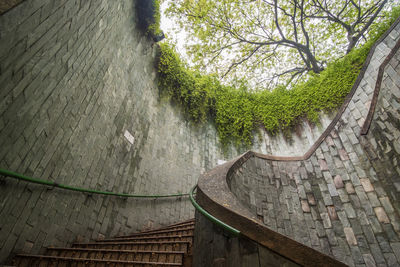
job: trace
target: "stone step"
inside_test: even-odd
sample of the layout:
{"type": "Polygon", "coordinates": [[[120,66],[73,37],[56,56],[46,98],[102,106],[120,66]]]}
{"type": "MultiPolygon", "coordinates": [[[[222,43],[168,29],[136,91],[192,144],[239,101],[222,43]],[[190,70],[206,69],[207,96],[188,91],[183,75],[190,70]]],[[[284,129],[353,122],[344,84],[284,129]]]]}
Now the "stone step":
{"type": "Polygon", "coordinates": [[[180,234],[166,235],[166,234],[150,236],[142,236],[123,238],[114,239],[110,239],[96,240],[99,242],[109,242],[136,241],[144,241],[142,242],[151,241],[188,241],[192,242],[193,240],[193,233],[189,233],[191,234],[180,234]]]}
{"type": "Polygon", "coordinates": [[[72,248],[56,247],[48,247],[46,255],[34,255],[20,254],[15,256],[13,263],[17,266],[181,266],[190,267],[192,263],[192,247],[194,228],[194,220],[190,220],[158,229],[145,231],[129,235],[106,239],[85,243],[73,243],[72,248]]]}
{"type": "Polygon", "coordinates": [[[147,250],[141,250],[101,249],[79,248],[57,248],[48,248],[46,254],[50,256],[60,257],[75,258],[100,259],[122,260],[150,262],[177,263],[182,263],[185,251],[169,251],[147,250]]]}
{"type": "Polygon", "coordinates": [[[182,230],[182,229],[187,230],[194,229],[194,222],[190,222],[188,223],[176,226],[170,226],[157,229],[143,231],[131,234],[125,235],[116,236],[113,238],[124,238],[134,236],[149,234],[154,233],[159,233],[171,231],[182,230]]]}
{"type": "Polygon", "coordinates": [[[107,242],[112,240],[113,241],[125,240],[127,239],[145,236],[152,237],[162,235],[166,236],[181,235],[193,235],[194,231],[194,226],[189,227],[177,229],[156,230],[152,232],[142,232],[125,236],[118,237],[116,238],[102,239],[98,239],[98,241],[108,240],[107,241],[107,242]]]}
{"type": "Polygon", "coordinates": [[[80,266],[84,267],[89,266],[140,266],[183,266],[183,262],[177,262],[173,263],[167,262],[155,262],[137,261],[133,259],[122,260],[106,259],[108,258],[98,259],[83,258],[63,257],[56,256],[38,255],[33,255],[19,254],[14,257],[13,264],[16,266],[26,267],[37,266],[80,266]]]}
{"type": "Polygon", "coordinates": [[[151,250],[168,251],[166,250],[173,251],[185,251],[189,253],[191,248],[191,241],[155,241],[149,242],[135,241],[131,242],[127,242],[101,242],[79,243],[75,243],[71,246],[74,248],[83,248],[106,249],[111,249],[134,250],[151,250]]]}
{"type": "Polygon", "coordinates": [[[179,227],[187,225],[193,225],[195,223],[195,219],[191,219],[189,220],[176,223],[161,227],[155,229],[151,229],[142,231],[139,232],[145,232],[157,230],[161,230],[175,227],[179,227]]]}

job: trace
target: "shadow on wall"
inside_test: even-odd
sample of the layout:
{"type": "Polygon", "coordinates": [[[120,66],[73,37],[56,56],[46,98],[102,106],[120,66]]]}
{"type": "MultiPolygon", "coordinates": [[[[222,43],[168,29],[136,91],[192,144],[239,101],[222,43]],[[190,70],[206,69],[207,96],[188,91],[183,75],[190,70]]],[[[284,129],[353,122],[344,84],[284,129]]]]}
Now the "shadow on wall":
{"type": "Polygon", "coordinates": [[[138,0],[135,12],[136,12],[138,20],[136,24],[138,26],[138,30],[149,37],[153,39],[154,42],[158,42],[165,38],[163,32],[159,29],[159,25],[160,19],[159,9],[155,0],[138,0]]]}
{"type": "Polygon", "coordinates": [[[138,22],[137,20],[137,25],[140,30],[145,33],[146,32],[148,27],[155,22],[154,16],[155,12],[154,1],[144,0],[138,0],[136,6],[133,8],[137,9],[135,11],[137,14],[138,22]]]}
{"type": "Polygon", "coordinates": [[[0,15],[1,15],[7,12],[7,11],[21,3],[24,0],[0,0],[0,15]]]}

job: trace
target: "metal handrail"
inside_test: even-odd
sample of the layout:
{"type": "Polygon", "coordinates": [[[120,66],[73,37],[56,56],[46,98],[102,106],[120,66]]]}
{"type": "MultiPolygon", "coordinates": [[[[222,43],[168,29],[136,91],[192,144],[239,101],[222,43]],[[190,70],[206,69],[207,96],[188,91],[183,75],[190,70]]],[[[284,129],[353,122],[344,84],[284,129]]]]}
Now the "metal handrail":
{"type": "Polygon", "coordinates": [[[108,195],[123,197],[132,198],[157,198],[178,197],[187,196],[190,194],[186,193],[169,194],[163,195],[139,195],[120,193],[111,192],[107,191],[103,191],[88,189],[66,185],[61,184],[54,182],[30,177],[0,168],[0,175],[11,177],[20,180],[33,183],[45,185],[59,188],[73,191],[84,192],[95,194],[108,195]]]}
{"type": "Polygon", "coordinates": [[[218,225],[229,232],[235,236],[240,235],[240,231],[226,224],[210,214],[205,210],[197,203],[193,197],[194,191],[197,187],[197,184],[191,189],[189,193],[183,193],[160,195],[139,195],[120,193],[111,192],[107,191],[103,191],[88,189],[61,184],[55,182],[27,176],[14,172],[0,168],[0,175],[17,179],[18,180],[25,181],[27,182],[55,187],[67,190],[96,194],[116,196],[120,197],[135,198],[158,198],[177,197],[188,196],[192,204],[195,208],[197,210],[208,219],[214,223],[218,225]]]}
{"type": "Polygon", "coordinates": [[[226,224],[220,220],[213,216],[201,207],[195,200],[193,196],[194,192],[194,191],[197,187],[197,185],[196,185],[190,190],[189,197],[190,201],[191,201],[193,206],[203,215],[208,219],[214,223],[220,226],[235,236],[236,236],[240,235],[240,231],[226,224]]]}

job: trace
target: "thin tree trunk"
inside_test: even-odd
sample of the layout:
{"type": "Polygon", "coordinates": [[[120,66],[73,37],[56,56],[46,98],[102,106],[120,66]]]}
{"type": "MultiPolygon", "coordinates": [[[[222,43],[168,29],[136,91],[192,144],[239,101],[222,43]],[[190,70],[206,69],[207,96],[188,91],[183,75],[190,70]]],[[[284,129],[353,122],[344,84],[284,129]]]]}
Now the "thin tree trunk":
{"type": "Polygon", "coordinates": [[[311,64],[311,70],[315,73],[320,73],[323,69],[318,64],[318,62],[315,57],[309,49],[308,47],[303,47],[306,49],[303,49],[303,50],[306,55],[307,59],[311,64]]]}

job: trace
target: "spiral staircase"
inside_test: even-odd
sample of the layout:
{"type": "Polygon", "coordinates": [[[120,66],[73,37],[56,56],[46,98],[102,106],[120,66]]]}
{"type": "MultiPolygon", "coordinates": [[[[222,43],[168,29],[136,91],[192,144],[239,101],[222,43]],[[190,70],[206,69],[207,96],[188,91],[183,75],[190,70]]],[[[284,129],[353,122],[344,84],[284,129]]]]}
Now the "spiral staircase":
{"type": "Polygon", "coordinates": [[[194,229],[194,219],[182,222],[157,229],[144,231],[124,236],[118,236],[111,238],[103,239],[99,239],[89,243],[73,243],[71,248],[63,247],[48,247],[43,255],[37,255],[19,254],[14,257],[13,266],[183,266],[187,267],[192,265],[192,248],[194,229]]]}

